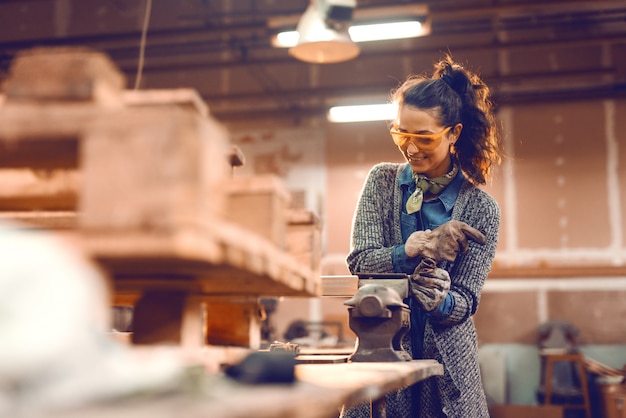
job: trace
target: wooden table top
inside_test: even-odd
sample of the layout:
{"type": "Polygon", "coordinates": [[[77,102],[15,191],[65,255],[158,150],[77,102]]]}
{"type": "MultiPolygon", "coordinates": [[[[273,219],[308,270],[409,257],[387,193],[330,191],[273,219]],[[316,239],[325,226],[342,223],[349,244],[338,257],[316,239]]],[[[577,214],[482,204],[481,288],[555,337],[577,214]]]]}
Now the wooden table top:
{"type": "Polygon", "coordinates": [[[55,418],[116,418],[120,416],[138,418],[182,417],[189,418],[224,418],[247,417],[265,418],[288,417],[308,418],[335,417],[343,404],[351,405],[378,399],[386,393],[405,387],[432,376],[443,374],[443,366],[434,360],[414,360],[409,362],[375,363],[352,363],[298,364],[295,369],[296,381],[292,384],[271,384],[249,385],[238,383],[221,375],[211,375],[200,391],[144,396],[83,407],[48,416],[55,418]]]}

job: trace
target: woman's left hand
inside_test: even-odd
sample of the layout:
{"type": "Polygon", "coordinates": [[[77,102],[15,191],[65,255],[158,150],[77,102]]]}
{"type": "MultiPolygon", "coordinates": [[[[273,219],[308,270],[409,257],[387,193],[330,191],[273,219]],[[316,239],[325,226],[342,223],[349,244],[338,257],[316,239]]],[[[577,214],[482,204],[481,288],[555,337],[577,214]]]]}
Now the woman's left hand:
{"type": "Polygon", "coordinates": [[[436,267],[435,261],[426,257],[418,265],[410,279],[410,293],[415,296],[417,300],[424,310],[430,312],[443,302],[450,288],[450,277],[446,270],[436,267]]]}

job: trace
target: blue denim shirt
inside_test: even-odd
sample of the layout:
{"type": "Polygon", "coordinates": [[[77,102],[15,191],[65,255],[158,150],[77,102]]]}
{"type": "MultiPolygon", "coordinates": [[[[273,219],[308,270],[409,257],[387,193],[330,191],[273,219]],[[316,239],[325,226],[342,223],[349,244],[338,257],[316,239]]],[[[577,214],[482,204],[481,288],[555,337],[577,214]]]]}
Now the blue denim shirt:
{"type": "MultiPolygon", "coordinates": [[[[416,186],[413,179],[411,167],[408,163],[400,175],[398,183],[402,190],[403,198],[401,221],[401,229],[402,237],[405,242],[412,233],[419,230],[434,229],[451,219],[451,214],[463,181],[463,175],[460,170],[452,181],[441,193],[437,198],[423,202],[421,210],[412,214],[407,214],[405,206],[409,198],[415,190],[416,186]]],[[[454,299],[449,293],[443,302],[431,312],[424,312],[410,297],[409,304],[411,311],[411,333],[414,358],[421,358],[423,343],[423,332],[426,320],[428,316],[441,317],[448,317],[454,306],[454,299]]],[[[416,258],[408,258],[404,250],[404,244],[394,246],[393,255],[394,271],[412,274],[420,261],[416,258]]]]}

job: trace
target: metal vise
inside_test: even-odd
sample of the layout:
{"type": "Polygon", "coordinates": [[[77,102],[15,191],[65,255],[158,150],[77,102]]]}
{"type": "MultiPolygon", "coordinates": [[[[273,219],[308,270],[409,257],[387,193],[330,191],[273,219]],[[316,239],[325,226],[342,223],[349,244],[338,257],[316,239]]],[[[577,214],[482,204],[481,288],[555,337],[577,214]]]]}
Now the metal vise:
{"type": "Polygon", "coordinates": [[[402,338],[410,328],[410,309],[402,300],[408,296],[408,276],[403,274],[359,274],[359,289],[352,298],[343,303],[348,306],[349,316],[349,325],[358,337],[356,351],[348,358],[349,362],[391,362],[411,360],[411,356],[402,348],[401,343],[402,338]]]}

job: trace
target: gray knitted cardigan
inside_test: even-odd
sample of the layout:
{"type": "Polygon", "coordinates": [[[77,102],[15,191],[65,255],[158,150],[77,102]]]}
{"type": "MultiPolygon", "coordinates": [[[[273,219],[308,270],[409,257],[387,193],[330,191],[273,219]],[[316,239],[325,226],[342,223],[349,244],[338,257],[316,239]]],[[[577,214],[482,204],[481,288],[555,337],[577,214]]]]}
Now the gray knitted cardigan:
{"type": "MultiPolygon", "coordinates": [[[[439,265],[450,273],[451,281],[450,293],[454,298],[454,308],[451,314],[444,319],[428,318],[424,337],[424,357],[438,360],[444,367],[444,375],[430,378],[425,381],[420,396],[420,417],[441,417],[476,418],[489,417],[485,396],[482,386],[477,356],[477,337],[475,328],[471,317],[477,310],[483,285],[491,268],[496,249],[500,220],[500,210],[496,201],[484,191],[474,186],[466,180],[462,186],[452,212],[452,219],[462,221],[481,231],[487,238],[486,245],[481,245],[471,241],[468,253],[457,257],[454,263],[444,262],[439,265]]],[[[403,244],[400,227],[402,191],[398,184],[398,177],[406,165],[397,163],[380,163],[372,168],[362,189],[353,221],[351,251],[347,258],[347,264],[353,275],[359,272],[393,272],[392,249],[394,245],[403,244]]],[[[416,416],[416,412],[407,412],[407,416],[416,416]]],[[[407,337],[403,344],[409,344],[407,337]]],[[[397,416],[404,415],[396,412],[397,416]]]]}

